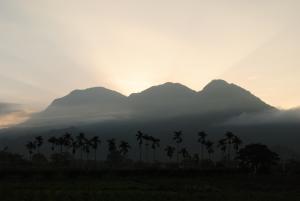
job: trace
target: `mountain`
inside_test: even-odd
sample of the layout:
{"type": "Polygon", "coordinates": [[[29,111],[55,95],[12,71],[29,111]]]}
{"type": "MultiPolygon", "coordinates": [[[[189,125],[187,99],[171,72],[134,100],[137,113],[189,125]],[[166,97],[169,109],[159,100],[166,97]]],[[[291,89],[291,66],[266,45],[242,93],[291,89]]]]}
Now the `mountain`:
{"type": "Polygon", "coordinates": [[[275,108],[267,104],[257,97],[250,92],[234,84],[230,84],[223,80],[214,80],[204,87],[202,91],[199,91],[199,99],[198,105],[205,106],[202,111],[209,112],[214,112],[227,111],[240,113],[259,112],[266,110],[274,110],[275,108]]]}
{"type": "Polygon", "coordinates": [[[85,132],[88,136],[97,135],[104,140],[112,138],[126,140],[132,145],[136,143],[135,134],[138,129],[161,138],[162,146],[172,143],[171,137],[174,130],[184,130],[184,144],[197,151],[199,147],[196,141],[196,133],[201,130],[208,132],[210,139],[215,140],[220,139],[227,130],[232,131],[241,137],[245,143],[254,142],[286,146],[300,151],[298,144],[300,138],[298,134],[300,117],[298,110],[292,113],[284,113],[269,105],[264,102],[250,92],[234,84],[230,84],[223,80],[213,80],[200,91],[194,91],[185,86],[178,83],[167,83],[149,88],[139,93],[132,94],[128,97],[114,91],[100,87],[74,91],[64,97],[54,100],[46,110],[35,115],[28,121],[20,125],[8,129],[0,130],[0,147],[8,146],[12,149],[16,148],[16,151],[24,151],[24,144],[31,138],[38,135],[42,135],[46,138],[55,135],[63,135],[66,131],[76,135],[80,132],[85,132]]]}
{"type": "Polygon", "coordinates": [[[119,117],[128,115],[127,104],[127,97],[117,92],[101,87],[96,87],[83,90],[74,90],[69,94],[64,97],[54,100],[46,110],[33,116],[34,117],[25,124],[40,126],[38,125],[54,125],[79,123],[94,122],[96,121],[111,120],[119,117]]]}
{"type": "Polygon", "coordinates": [[[197,92],[181,84],[168,82],[161,85],[151,87],[139,93],[135,93],[127,97],[117,92],[101,87],[91,88],[83,90],[76,90],[64,97],[54,100],[46,110],[38,114],[34,115],[32,119],[25,123],[26,126],[50,126],[71,126],[83,123],[91,123],[107,121],[119,120],[141,120],[145,121],[184,117],[189,116],[215,116],[215,120],[220,112],[225,117],[230,117],[244,113],[258,112],[275,108],[265,103],[248,91],[234,84],[230,84],[223,80],[213,80],[202,91],[197,92]]]}
{"type": "Polygon", "coordinates": [[[130,105],[136,116],[147,118],[166,118],[176,116],[185,115],[191,113],[194,109],[194,105],[198,95],[197,92],[192,90],[185,86],[178,83],[171,83],[170,82],[149,88],[139,93],[132,94],[128,97],[130,105]]]}

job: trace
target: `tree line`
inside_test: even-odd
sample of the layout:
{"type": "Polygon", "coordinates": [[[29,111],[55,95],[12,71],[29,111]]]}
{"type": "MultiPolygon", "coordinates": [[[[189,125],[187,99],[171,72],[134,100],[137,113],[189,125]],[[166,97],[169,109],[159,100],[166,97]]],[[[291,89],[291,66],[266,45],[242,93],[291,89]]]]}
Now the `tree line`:
{"type": "MultiPolygon", "coordinates": [[[[237,161],[240,167],[245,167],[254,171],[260,168],[265,168],[274,164],[279,160],[279,156],[275,153],[268,149],[267,145],[257,144],[253,144],[247,145],[242,148],[243,142],[238,136],[231,132],[226,132],[222,138],[215,142],[209,139],[207,133],[203,131],[197,133],[197,141],[199,144],[199,151],[196,153],[191,153],[188,148],[183,146],[183,131],[174,131],[172,137],[173,144],[167,145],[162,149],[168,159],[169,157],[169,163],[177,164],[178,166],[188,164],[200,164],[203,168],[203,165],[208,163],[214,166],[216,161],[214,158],[215,153],[218,149],[222,157],[220,161],[227,166],[237,161]]],[[[53,136],[45,140],[42,136],[38,136],[26,144],[29,155],[29,160],[43,156],[41,153],[41,148],[45,143],[49,143],[52,153],[51,157],[54,159],[66,154],[72,155],[72,159],[78,159],[88,161],[92,160],[97,161],[97,153],[103,141],[97,136],[89,138],[83,133],[79,133],[76,137],[69,133],[65,133],[64,135],[57,137],[53,136]],[[91,153],[93,153],[94,159],[90,158],[91,153]]],[[[135,134],[138,150],[138,162],[148,163],[152,162],[157,163],[157,150],[161,145],[161,140],[153,136],[146,134],[140,130],[135,134]]],[[[119,141],[113,138],[106,140],[108,151],[106,162],[115,162],[129,160],[128,154],[132,147],[128,142],[123,140],[119,141]]]]}
{"type": "MultiPolygon", "coordinates": [[[[85,133],[80,133],[76,136],[72,136],[69,132],[59,137],[53,136],[46,140],[50,145],[52,152],[57,152],[61,153],[68,152],[75,156],[78,152],[82,161],[85,155],[87,160],[89,160],[90,152],[94,151],[94,160],[97,160],[97,151],[102,142],[98,135],[91,138],[86,137],[85,133]]],[[[205,151],[209,157],[207,159],[211,160],[212,156],[215,152],[215,142],[207,139],[207,134],[203,131],[198,133],[198,142],[200,145],[200,153],[196,153],[192,156],[186,147],[182,147],[181,145],[183,141],[183,131],[175,131],[172,138],[176,146],[168,145],[164,148],[166,155],[169,159],[172,159],[176,153],[176,161],[179,162],[180,155],[184,159],[194,157],[200,160],[204,160],[205,151]]],[[[136,138],[139,150],[139,161],[149,161],[150,148],[152,151],[152,161],[156,161],[156,151],[160,144],[161,140],[160,139],[144,133],[141,131],[137,131],[136,138]]],[[[216,146],[222,153],[224,158],[231,161],[232,152],[237,153],[242,144],[242,140],[231,132],[227,132],[223,138],[219,140],[216,146]]],[[[128,142],[123,140],[117,145],[116,139],[112,138],[112,139],[107,140],[108,148],[109,153],[119,152],[121,155],[126,156],[131,148],[128,142]]],[[[29,159],[32,159],[32,155],[36,153],[40,154],[41,147],[46,142],[42,136],[38,136],[26,144],[26,148],[29,154],[29,159]]]]}

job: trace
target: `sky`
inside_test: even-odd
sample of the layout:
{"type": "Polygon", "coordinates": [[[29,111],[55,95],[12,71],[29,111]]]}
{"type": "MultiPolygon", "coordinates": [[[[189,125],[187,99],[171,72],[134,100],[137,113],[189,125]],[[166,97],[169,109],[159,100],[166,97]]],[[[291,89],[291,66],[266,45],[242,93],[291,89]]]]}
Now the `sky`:
{"type": "Polygon", "coordinates": [[[73,90],[101,86],[118,91],[126,95],[143,90],[151,86],[168,82],[179,82],[199,92],[211,79],[224,79],[247,89],[271,105],[286,109],[300,106],[300,66],[300,22],[300,1],[296,0],[160,0],[45,0],[0,0],[0,104],[0,127],[21,121],[29,114],[44,109],[54,99],[65,95],[73,90]]]}

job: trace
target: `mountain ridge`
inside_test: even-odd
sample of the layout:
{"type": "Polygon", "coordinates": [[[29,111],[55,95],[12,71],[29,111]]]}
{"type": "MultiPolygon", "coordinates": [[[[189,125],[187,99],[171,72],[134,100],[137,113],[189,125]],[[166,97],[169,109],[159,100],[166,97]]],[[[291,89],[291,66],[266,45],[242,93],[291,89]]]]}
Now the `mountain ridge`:
{"type": "Polygon", "coordinates": [[[74,90],[64,97],[56,99],[43,111],[34,116],[28,122],[36,125],[43,124],[59,125],[65,122],[69,125],[73,123],[79,124],[85,122],[92,122],[121,119],[142,119],[147,120],[156,119],[156,120],[183,116],[196,115],[203,115],[209,113],[230,113],[233,115],[244,113],[261,111],[275,108],[267,104],[254,95],[250,92],[234,84],[230,84],[223,80],[214,80],[209,83],[200,91],[195,91],[182,84],[178,83],[167,82],[163,84],[150,87],[138,93],[134,93],[126,96],[116,91],[101,87],[96,87],[79,90],[74,90]]]}

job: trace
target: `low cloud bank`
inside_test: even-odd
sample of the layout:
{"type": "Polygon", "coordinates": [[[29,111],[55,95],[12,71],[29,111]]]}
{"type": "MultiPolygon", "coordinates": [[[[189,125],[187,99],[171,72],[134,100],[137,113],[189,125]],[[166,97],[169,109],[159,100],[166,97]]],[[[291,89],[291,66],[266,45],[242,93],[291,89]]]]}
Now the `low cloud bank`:
{"type": "Polygon", "coordinates": [[[298,108],[291,109],[289,110],[285,110],[269,111],[253,114],[243,114],[237,117],[232,118],[223,123],[226,125],[251,125],[272,124],[279,124],[296,123],[300,123],[300,107],[298,108]]]}
{"type": "Polygon", "coordinates": [[[31,113],[29,110],[25,109],[22,105],[18,104],[10,103],[0,103],[0,129],[3,128],[4,128],[20,123],[26,120],[30,117],[31,113]]]}

